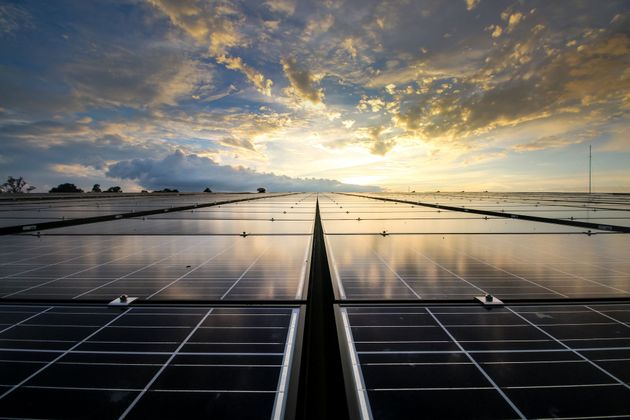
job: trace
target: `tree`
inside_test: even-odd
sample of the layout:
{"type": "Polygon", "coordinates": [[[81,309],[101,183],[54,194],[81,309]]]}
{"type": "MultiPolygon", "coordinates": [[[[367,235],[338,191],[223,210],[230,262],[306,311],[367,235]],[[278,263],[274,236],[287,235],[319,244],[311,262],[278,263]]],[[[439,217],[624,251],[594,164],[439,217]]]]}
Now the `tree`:
{"type": "Polygon", "coordinates": [[[258,193],[266,193],[266,189],[262,187],[259,187],[257,190],[258,193]]]}
{"type": "Polygon", "coordinates": [[[29,193],[34,190],[36,189],[36,187],[31,185],[27,187],[27,192],[29,193]]]}
{"type": "Polygon", "coordinates": [[[122,193],[122,190],[120,186],[114,186],[109,188],[104,192],[111,193],[122,193]]]}
{"type": "Polygon", "coordinates": [[[9,176],[6,182],[0,186],[0,191],[8,193],[24,193],[24,188],[27,184],[22,177],[16,178],[9,176]]]}
{"type": "Polygon", "coordinates": [[[178,189],[175,189],[165,188],[161,190],[156,190],[152,192],[156,193],[177,193],[179,192],[178,189]]]}
{"type": "Polygon", "coordinates": [[[93,189],[92,187],[92,192],[94,193],[98,193],[102,192],[101,187],[100,189],[100,184],[94,184],[93,189]]]}
{"type": "Polygon", "coordinates": [[[56,187],[54,187],[48,192],[53,193],[81,193],[84,191],[81,189],[77,188],[74,184],[68,183],[63,183],[65,184],[60,184],[56,187]]]}
{"type": "Polygon", "coordinates": [[[206,187],[203,192],[206,193],[212,193],[212,190],[208,187],[206,187]]]}

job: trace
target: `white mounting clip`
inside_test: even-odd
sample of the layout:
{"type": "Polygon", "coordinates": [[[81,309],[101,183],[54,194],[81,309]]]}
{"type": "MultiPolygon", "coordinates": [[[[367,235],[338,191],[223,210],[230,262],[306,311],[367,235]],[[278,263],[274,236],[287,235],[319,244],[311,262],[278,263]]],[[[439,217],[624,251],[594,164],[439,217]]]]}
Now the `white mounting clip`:
{"type": "Polygon", "coordinates": [[[137,297],[127,297],[129,296],[123,294],[120,297],[115,299],[108,304],[108,306],[126,306],[128,305],[137,299],[137,297]]]}
{"type": "Polygon", "coordinates": [[[490,294],[486,294],[485,296],[478,296],[474,298],[485,306],[503,306],[504,304],[502,301],[495,297],[490,294]]]}

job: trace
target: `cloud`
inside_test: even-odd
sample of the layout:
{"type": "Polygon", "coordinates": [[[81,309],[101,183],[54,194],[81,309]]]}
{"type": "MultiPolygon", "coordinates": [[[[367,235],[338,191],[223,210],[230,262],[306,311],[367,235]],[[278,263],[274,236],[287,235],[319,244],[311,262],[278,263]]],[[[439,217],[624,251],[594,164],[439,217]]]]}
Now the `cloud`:
{"type": "Polygon", "coordinates": [[[622,122],[622,123],[609,129],[609,139],[597,147],[596,151],[611,152],[619,152],[626,153],[630,152],[630,140],[627,134],[630,130],[630,124],[626,122],[622,122]]]}
{"type": "MultiPolygon", "coordinates": [[[[359,146],[369,151],[371,155],[380,156],[385,156],[397,145],[397,141],[402,139],[392,134],[392,128],[384,125],[377,125],[369,127],[359,127],[352,131],[352,135],[348,135],[344,129],[334,140],[327,141],[324,146],[331,149],[342,149],[351,145],[359,146]]],[[[353,126],[355,121],[351,121],[353,126]]]]}
{"type": "Polygon", "coordinates": [[[296,5],[294,0],[269,0],[264,3],[271,11],[275,12],[279,12],[288,15],[293,15],[295,11],[296,5]]]}
{"type": "Polygon", "coordinates": [[[380,136],[386,131],[385,127],[381,126],[377,126],[369,129],[367,134],[372,141],[370,148],[370,152],[375,155],[384,156],[396,145],[395,139],[385,139],[380,136]]]}
{"type": "Polygon", "coordinates": [[[191,97],[196,90],[204,91],[211,87],[213,71],[212,66],[191,60],[172,50],[159,47],[150,47],[137,54],[126,50],[100,51],[99,58],[71,61],[65,65],[66,76],[70,83],[74,100],[84,106],[105,106],[152,107],[163,105],[176,105],[181,99],[191,97]]]}
{"type": "Polygon", "coordinates": [[[491,31],[491,34],[492,38],[498,38],[502,35],[503,31],[502,27],[499,25],[491,25],[487,27],[486,26],[486,30],[491,31]]]}
{"type": "Polygon", "coordinates": [[[138,139],[133,136],[132,132],[139,128],[130,123],[125,124],[129,135],[122,135],[116,128],[102,127],[93,127],[87,124],[52,121],[41,121],[32,123],[6,124],[0,126],[0,141],[3,145],[3,151],[10,157],[9,162],[10,166],[20,170],[35,172],[42,170],[42,166],[60,164],[64,165],[75,164],[80,164],[103,170],[109,161],[123,159],[130,156],[137,157],[153,153],[162,153],[170,149],[165,145],[157,142],[138,139]]]}
{"type": "Polygon", "coordinates": [[[0,36],[12,34],[24,27],[32,27],[32,19],[30,14],[22,8],[11,4],[0,4],[0,36]]]}
{"type": "Polygon", "coordinates": [[[521,152],[537,151],[550,149],[555,148],[561,148],[573,144],[582,142],[582,139],[571,139],[561,136],[547,136],[538,139],[532,142],[514,145],[513,149],[516,151],[521,152]]]}
{"type": "Polygon", "coordinates": [[[164,13],[171,21],[175,25],[183,30],[200,43],[208,45],[210,53],[214,56],[224,55],[229,48],[243,44],[243,36],[238,30],[239,21],[242,17],[228,2],[200,2],[193,0],[146,0],[164,13]]]}
{"type": "Polygon", "coordinates": [[[627,120],[630,109],[630,23],[625,3],[618,1],[599,8],[597,2],[573,1],[570,8],[557,2],[423,1],[346,0],[342,1],[134,0],[122,7],[116,2],[72,3],[0,1],[0,18],[17,24],[0,23],[0,55],[7,58],[0,67],[0,137],[2,170],[24,170],[37,177],[37,186],[75,170],[110,182],[104,172],[115,162],[146,158],[158,162],[179,148],[185,156],[209,157],[217,165],[243,165],[259,172],[327,177],[343,180],[358,179],[368,171],[379,171],[378,183],[405,186],[409,179],[424,177],[440,165],[451,162],[450,171],[476,160],[475,152],[506,150],[507,156],[484,166],[484,170],[527,160],[526,150],[549,149],[551,153],[536,153],[536,162],[548,155],[567,154],[566,167],[582,147],[567,146],[581,131],[600,130],[593,149],[628,150],[625,133],[612,137],[606,127],[627,120]],[[13,7],[28,13],[32,26],[10,14],[4,12],[13,7]],[[430,150],[441,150],[432,163],[426,161],[430,150]]]}
{"type": "MultiPolygon", "coordinates": [[[[165,105],[173,106],[193,95],[204,98],[214,86],[213,81],[216,65],[196,60],[189,46],[149,34],[144,25],[128,27],[116,15],[111,22],[95,19],[88,24],[80,19],[72,20],[59,11],[61,22],[53,26],[60,28],[51,33],[47,22],[35,22],[34,29],[27,34],[22,32],[13,34],[3,43],[1,55],[13,57],[11,62],[4,62],[0,71],[0,102],[3,107],[26,116],[30,119],[40,120],[75,112],[83,112],[99,108],[108,108],[108,114],[116,107],[140,109],[153,109],[165,105]]],[[[45,14],[45,10],[41,10],[33,16],[45,14]]]]}
{"type": "Polygon", "coordinates": [[[330,14],[326,14],[325,16],[318,18],[310,18],[306,23],[306,25],[303,31],[303,39],[308,41],[315,35],[325,33],[331,28],[335,21],[334,15],[330,14]]]}
{"type": "Polygon", "coordinates": [[[253,143],[250,141],[246,139],[242,139],[231,137],[226,137],[220,141],[221,143],[222,144],[234,147],[246,149],[251,151],[255,151],[255,147],[253,143]]]}
{"type": "Polygon", "coordinates": [[[513,127],[529,121],[546,118],[554,118],[564,114],[583,114],[586,120],[600,120],[609,118],[620,112],[619,105],[630,99],[630,79],[628,71],[630,51],[630,35],[612,30],[601,30],[582,40],[578,47],[566,48],[558,40],[553,48],[554,35],[543,31],[531,32],[527,39],[505,39],[499,48],[490,53],[482,66],[469,75],[459,76],[443,73],[439,77],[443,80],[450,79],[453,89],[437,90],[434,85],[425,94],[403,98],[402,110],[393,117],[396,126],[425,140],[449,141],[465,143],[469,137],[484,134],[501,127],[513,127]]]}
{"type": "Polygon", "coordinates": [[[288,58],[281,61],[285,75],[289,79],[292,92],[301,99],[306,100],[316,105],[322,103],[324,99],[324,93],[322,88],[316,88],[317,79],[306,69],[299,68],[295,60],[288,58]]]}
{"type": "Polygon", "coordinates": [[[466,0],[466,6],[468,11],[470,11],[474,9],[479,5],[480,1],[481,0],[466,0]]]}
{"type": "MultiPolygon", "coordinates": [[[[0,143],[3,147],[0,151],[1,171],[4,176],[18,174],[37,186],[39,191],[46,191],[53,186],[65,182],[84,182],[83,187],[88,187],[93,183],[106,184],[112,182],[104,173],[109,163],[125,159],[167,154],[172,150],[169,145],[163,142],[135,137],[136,131],[141,129],[136,123],[128,122],[122,125],[126,128],[121,131],[115,128],[115,124],[100,125],[96,123],[87,124],[75,122],[49,121],[40,121],[31,123],[2,124],[0,130],[0,143]]],[[[126,183],[125,188],[133,187],[132,183],[126,183]]]]}
{"type": "Polygon", "coordinates": [[[515,13],[510,14],[508,18],[507,17],[508,23],[506,30],[509,34],[513,31],[524,18],[523,14],[519,12],[515,12],[515,13]]]}
{"type": "Polygon", "coordinates": [[[224,55],[216,57],[216,61],[221,64],[224,64],[228,69],[237,70],[243,73],[247,78],[257,89],[261,93],[267,96],[271,96],[271,89],[273,85],[273,81],[269,79],[266,79],[264,75],[251,67],[245,64],[240,57],[231,57],[224,55]]]}
{"type": "MultiPolygon", "coordinates": [[[[239,29],[245,19],[243,13],[229,2],[210,2],[204,3],[191,0],[146,0],[166,15],[175,26],[179,27],[199,43],[207,46],[209,55],[215,59],[217,63],[225,65],[228,69],[240,71],[254,85],[258,91],[267,96],[271,95],[272,80],[266,78],[261,72],[246,64],[241,57],[228,55],[229,48],[246,46],[247,42],[246,38],[239,29]]],[[[288,2],[284,2],[269,3],[279,5],[288,2]]]]}
{"type": "Polygon", "coordinates": [[[191,154],[187,155],[178,150],[162,159],[137,159],[120,161],[109,166],[107,172],[107,176],[124,179],[133,180],[142,186],[149,189],[174,188],[184,191],[202,191],[206,186],[216,191],[254,191],[259,187],[265,187],[269,191],[379,191],[379,187],[344,184],[331,179],[298,178],[258,172],[247,168],[236,168],[229,166],[219,165],[209,158],[191,154]]]}
{"type": "Polygon", "coordinates": [[[353,59],[355,59],[356,58],[358,53],[357,48],[356,48],[354,39],[350,37],[349,37],[345,39],[344,39],[342,43],[343,48],[346,49],[353,59]]]}
{"type": "Polygon", "coordinates": [[[363,94],[357,106],[358,109],[362,111],[370,111],[375,113],[378,112],[386,106],[386,102],[382,98],[376,97],[369,97],[363,94]]]}

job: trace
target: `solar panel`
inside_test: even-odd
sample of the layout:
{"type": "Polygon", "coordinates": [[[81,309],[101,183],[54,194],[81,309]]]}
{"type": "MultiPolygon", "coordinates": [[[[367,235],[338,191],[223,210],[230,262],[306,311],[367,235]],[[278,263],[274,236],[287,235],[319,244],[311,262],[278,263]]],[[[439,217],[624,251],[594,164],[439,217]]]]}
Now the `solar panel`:
{"type": "MultiPolygon", "coordinates": [[[[624,195],[612,198],[608,196],[586,196],[565,197],[561,194],[542,194],[538,195],[520,194],[466,194],[449,193],[432,195],[422,194],[371,194],[365,195],[375,201],[370,204],[378,203],[399,204],[380,200],[400,200],[407,203],[414,203],[420,207],[424,204],[430,206],[450,206],[466,211],[490,211],[517,216],[534,216],[548,219],[591,223],[626,227],[630,226],[630,203],[624,195]]],[[[352,203],[357,203],[356,199],[361,199],[366,197],[353,197],[352,203]]],[[[346,196],[342,200],[346,201],[350,197],[346,196]]]]}
{"type": "Polygon", "coordinates": [[[244,233],[251,234],[292,234],[311,235],[313,230],[313,221],[289,221],[285,220],[271,221],[271,217],[265,220],[206,220],[184,219],[175,220],[150,218],[140,219],[125,219],[53,229],[42,231],[41,235],[156,235],[236,235],[244,233]]]}
{"type": "Polygon", "coordinates": [[[479,217],[463,219],[435,219],[431,220],[421,219],[413,219],[399,220],[395,219],[381,220],[323,220],[325,234],[379,234],[385,232],[389,234],[404,233],[402,234],[417,233],[446,234],[451,233],[574,233],[584,233],[586,229],[577,227],[557,225],[519,220],[514,220],[503,218],[488,218],[479,217]]]}
{"type": "Polygon", "coordinates": [[[398,418],[596,418],[629,416],[630,373],[630,304],[609,305],[509,306],[490,310],[474,306],[344,306],[338,309],[338,329],[343,347],[346,378],[352,385],[351,399],[355,412],[365,419],[398,418]]]}
{"type": "MultiPolygon", "coordinates": [[[[154,212],[182,207],[192,207],[209,208],[204,206],[212,205],[216,203],[238,200],[247,200],[230,204],[223,204],[223,206],[237,205],[244,202],[251,203],[259,199],[269,203],[262,206],[254,207],[260,209],[275,209],[295,207],[310,210],[314,215],[314,201],[307,196],[303,197],[283,194],[270,194],[263,197],[249,194],[141,194],[126,196],[93,195],[88,193],[77,198],[69,197],[51,199],[49,195],[23,198],[18,201],[0,199],[0,227],[16,226],[28,224],[40,224],[44,222],[91,218],[92,217],[113,216],[128,213],[136,213],[146,211],[154,212]]],[[[222,207],[220,203],[215,207],[222,207]]]]}
{"type": "Polygon", "coordinates": [[[0,416],[5,417],[34,418],[84,418],[88,417],[109,418],[209,418],[282,418],[289,399],[294,398],[295,384],[290,388],[291,376],[299,359],[294,353],[299,352],[301,323],[299,307],[134,307],[119,309],[88,306],[34,306],[0,305],[0,365],[3,373],[0,379],[0,416]]]}
{"type": "Polygon", "coordinates": [[[16,299],[95,299],[110,300],[123,294],[147,299],[224,300],[296,300],[304,296],[310,256],[311,236],[298,236],[243,237],[131,236],[100,237],[96,236],[43,236],[39,238],[24,236],[7,237],[0,246],[0,297],[16,299]]]}
{"type": "Polygon", "coordinates": [[[478,294],[490,293],[502,299],[537,298],[602,297],[628,296],[630,292],[630,262],[627,258],[630,252],[630,238],[624,235],[434,235],[368,236],[328,235],[326,239],[329,264],[340,299],[470,299],[478,294]]]}

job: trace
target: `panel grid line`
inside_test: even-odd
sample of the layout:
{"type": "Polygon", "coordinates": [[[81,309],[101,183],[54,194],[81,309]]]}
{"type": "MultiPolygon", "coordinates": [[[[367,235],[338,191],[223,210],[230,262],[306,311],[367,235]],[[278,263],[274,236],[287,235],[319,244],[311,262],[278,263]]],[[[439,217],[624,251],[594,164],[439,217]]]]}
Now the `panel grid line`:
{"type": "Polygon", "coordinates": [[[572,352],[576,355],[590,364],[608,376],[621,385],[625,387],[630,390],[630,385],[626,383],[610,372],[583,355],[577,350],[567,345],[556,337],[539,326],[535,324],[517,312],[513,311],[510,307],[505,308],[541,332],[550,338],[563,347],[572,352]]]}
{"type": "Polygon", "coordinates": [[[403,285],[413,294],[416,298],[421,300],[422,299],[420,295],[398,274],[384,259],[380,254],[378,254],[376,250],[373,250],[374,255],[376,255],[385,267],[396,276],[403,285]]]}
{"type": "Polygon", "coordinates": [[[2,394],[0,396],[0,400],[4,398],[26,383],[33,378],[45,370],[56,362],[89,340],[97,334],[122,317],[132,309],[128,308],[122,312],[118,315],[102,326],[94,331],[90,334],[79,341],[68,349],[64,351],[58,356],[36,371],[2,394]]]}
{"type": "Polygon", "coordinates": [[[236,286],[253,267],[262,257],[270,248],[271,247],[267,247],[255,260],[251,263],[239,277],[228,289],[220,298],[220,300],[223,300],[236,286]]]}
{"type": "Polygon", "coordinates": [[[143,397],[148,390],[171,362],[178,354],[179,352],[199,328],[208,317],[213,312],[214,308],[210,308],[207,312],[198,322],[186,337],[181,342],[177,348],[170,356],[167,360],[144,387],[142,390],[125,410],[119,417],[119,420],[124,419],[129,413],[137,404],[139,400],[143,397]]]}
{"type": "Polygon", "coordinates": [[[477,368],[480,372],[492,386],[501,396],[521,419],[527,419],[524,415],[520,410],[494,381],[489,375],[479,364],[472,356],[455,338],[441,322],[433,313],[428,307],[424,307],[429,314],[434,320],[442,329],[456,345],[477,368]]]}
{"type": "MultiPolygon", "coordinates": [[[[2,296],[2,298],[6,298],[22,293],[56,282],[60,280],[66,279],[72,276],[109,264],[113,262],[128,258],[133,255],[137,255],[143,253],[147,251],[147,249],[143,249],[142,250],[128,254],[122,257],[115,258],[107,261],[87,268],[73,273],[68,274],[64,276],[50,280],[40,284],[36,285],[2,296]]],[[[167,245],[162,243],[148,248],[148,249],[152,249],[167,245]]],[[[174,242],[174,240],[168,242],[168,244],[174,242]]]]}
{"type": "MultiPolygon", "coordinates": [[[[146,297],[146,301],[157,295],[168,288],[174,284],[178,282],[190,274],[196,271],[207,264],[223,254],[234,248],[234,244],[233,246],[228,247],[220,252],[212,256],[197,266],[190,270],[185,273],[166,285],[150,295],[146,297]]],[[[179,251],[182,252],[184,251],[179,251]]]]}

